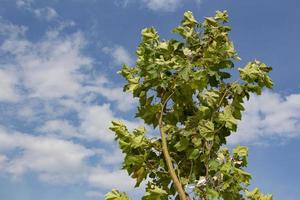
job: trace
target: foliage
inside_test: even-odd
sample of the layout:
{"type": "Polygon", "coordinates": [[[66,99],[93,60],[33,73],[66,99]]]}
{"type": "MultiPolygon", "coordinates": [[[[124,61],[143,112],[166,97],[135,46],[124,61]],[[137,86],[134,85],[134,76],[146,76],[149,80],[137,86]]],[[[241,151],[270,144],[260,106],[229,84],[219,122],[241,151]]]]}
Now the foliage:
{"type": "Polygon", "coordinates": [[[113,189],[112,192],[107,193],[105,196],[106,200],[130,200],[130,199],[125,193],[121,193],[117,190],[113,189]]]}
{"type": "MultiPolygon", "coordinates": [[[[238,69],[241,78],[234,81],[229,70],[234,68],[234,61],[240,60],[229,37],[230,27],[225,25],[229,21],[227,12],[217,11],[215,16],[205,18],[203,23],[197,22],[192,13],[188,11],[184,13],[184,17],[180,26],[176,27],[172,32],[179,34],[183,39],[161,40],[155,28],[147,28],[143,30],[141,42],[136,52],[137,58],[135,66],[131,67],[124,65],[120,73],[127,81],[123,91],[133,92],[133,96],[139,99],[138,111],[135,116],[144,120],[145,124],[153,126],[160,133],[160,137],[147,138],[145,128],[139,127],[131,133],[121,121],[113,121],[110,129],[114,132],[120,147],[125,156],[123,167],[132,178],[136,179],[136,187],[139,187],[142,181],[147,182],[146,192],[142,200],[161,200],[173,198],[180,199],[229,199],[272,200],[272,195],[262,195],[258,189],[250,192],[246,189],[252,176],[243,169],[247,166],[248,148],[243,146],[238,146],[230,152],[225,146],[227,137],[237,130],[237,122],[241,119],[244,100],[249,99],[251,93],[261,94],[263,87],[272,88],[273,84],[268,74],[272,68],[256,60],[251,62],[244,67],[238,69]],[[192,188],[191,195],[185,192],[192,188]]],[[[130,199],[114,189],[113,193],[107,193],[106,200],[112,200],[130,199]]]]}

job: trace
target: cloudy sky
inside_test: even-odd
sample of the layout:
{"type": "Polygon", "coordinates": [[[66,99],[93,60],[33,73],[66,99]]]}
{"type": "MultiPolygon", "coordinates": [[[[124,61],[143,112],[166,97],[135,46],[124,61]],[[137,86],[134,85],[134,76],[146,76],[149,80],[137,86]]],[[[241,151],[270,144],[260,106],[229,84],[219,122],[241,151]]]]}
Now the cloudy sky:
{"type": "Polygon", "coordinates": [[[191,10],[199,20],[214,14],[215,10],[228,10],[233,30],[231,35],[242,61],[236,64],[240,66],[255,58],[271,65],[274,69],[271,75],[275,83],[274,90],[265,92],[261,97],[254,96],[246,105],[246,111],[238,131],[229,141],[230,145],[245,144],[250,147],[250,162],[248,170],[253,174],[252,186],[260,186],[264,192],[273,193],[276,199],[295,200],[300,196],[299,184],[300,174],[299,146],[300,142],[300,40],[299,1],[293,0],[281,1],[277,0],[227,1],[205,0],[69,0],[63,1],[53,0],[0,0],[0,200],[82,200],[103,199],[103,195],[114,186],[137,197],[142,191],[132,189],[133,183],[120,168],[122,157],[107,128],[112,119],[122,119],[132,128],[142,123],[133,117],[135,110],[135,100],[129,95],[122,93],[123,79],[116,74],[122,63],[133,64],[135,60],[134,51],[139,42],[141,28],[155,25],[163,39],[171,37],[170,30],[178,24],[184,11],[191,10]]]}

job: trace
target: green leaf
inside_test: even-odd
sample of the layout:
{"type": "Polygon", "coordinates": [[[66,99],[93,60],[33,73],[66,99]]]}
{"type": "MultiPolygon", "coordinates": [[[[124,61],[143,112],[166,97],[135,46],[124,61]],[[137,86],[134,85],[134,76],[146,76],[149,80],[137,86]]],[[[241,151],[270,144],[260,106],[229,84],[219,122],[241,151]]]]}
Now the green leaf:
{"type": "Polygon", "coordinates": [[[168,50],[168,43],[166,42],[160,42],[158,46],[158,48],[165,50],[168,50]]]}
{"type": "Polygon", "coordinates": [[[142,37],[146,40],[151,39],[158,39],[158,35],[156,30],[152,27],[151,28],[147,28],[143,29],[141,33],[142,37]]]}
{"type": "Polygon", "coordinates": [[[219,193],[215,190],[210,188],[207,188],[207,193],[210,198],[211,199],[215,199],[219,197],[219,193]]]}
{"type": "Polygon", "coordinates": [[[212,26],[218,26],[218,22],[213,18],[211,17],[206,17],[205,19],[205,23],[212,26]]]}
{"type": "Polygon", "coordinates": [[[198,127],[199,129],[199,131],[201,135],[202,136],[208,141],[209,141],[213,140],[214,136],[214,123],[210,121],[206,120],[202,120],[202,122],[201,120],[198,127]]]}
{"type": "Polygon", "coordinates": [[[222,165],[221,170],[223,172],[226,174],[227,174],[231,171],[232,167],[231,163],[227,162],[229,163],[224,163],[226,164],[222,165]]]}
{"type": "Polygon", "coordinates": [[[224,112],[220,114],[219,118],[221,122],[225,123],[225,127],[229,128],[230,130],[235,131],[236,129],[237,119],[234,118],[233,113],[231,106],[227,106],[224,108],[224,112]]]}
{"type": "Polygon", "coordinates": [[[124,164],[126,166],[140,166],[144,163],[145,159],[144,161],[144,156],[142,155],[128,155],[125,157],[124,164]]]}
{"type": "Polygon", "coordinates": [[[184,14],[184,19],[182,23],[183,26],[195,26],[193,25],[197,24],[197,22],[194,17],[192,12],[190,11],[186,11],[184,14]]]}
{"type": "Polygon", "coordinates": [[[224,22],[228,22],[228,14],[226,10],[222,12],[220,11],[216,11],[215,19],[218,20],[220,20],[224,22]]]}
{"type": "Polygon", "coordinates": [[[105,200],[132,200],[125,194],[127,193],[123,193],[122,191],[122,193],[115,189],[113,189],[113,190],[105,195],[105,200]]]}
{"type": "Polygon", "coordinates": [[[189,145],[189,140],[184,137],[182,137],[179,142],[178,142],[173,146],[180,152],[186,150],[189,145]]]}
{"type": "Polygon", "coordinates": [[[151,188],[147,188],[144,197],[142,197],[142,200],[165,200],[163,199],[167,200],[168,193],[164,190],[161,188],[157,186],[152,185],[152,186],[149,187],[151,188]]]}
{"type": "Polygon", "coordinates": [[[233,153],[241,157],[247,157],[248,155],[248,148],[244,146],[236,146],[238,147],[234,148],[233,153]]]}
{"type": "Polygon", "coordinates": [[[246,191],[246,196],[251,200],[271,200],[273,199],[272,195],[266,195],[262,194],[258,188],[256,188],[252,191],[246,191]]]}
{"type": "Polygon", "coordinates": [[[206,106],[211,107],[215,107],[217,105],[219,98],[219,91],[207,91],[207,92],[201,95],[200,98],[201,103],[206,106]]]}
{"type": "Polygon", "coordinates": [[[134,84],[128,84],[124,87],[124,91],[133,92],[139,87],[139,84],[138,84],[132,83],[134,84]]]}
{"type": "Polygon", "coordinates": [[[180,75],[181,77],[184,81],[188,81],[189,79],[189,71],[190,71],[186,66],[184,69],[180,71],[180,75]]]}
{"type": "Polygon", "coordinates": [[[272,69],[272,68],[259,61],[255,60],[256,61],[250,62],[242,69],[243,68],[239,68],[240,74],[241,79],[249,83],[257,83],[260,88],[264,87],[271,88],[273,87],[273,83],[271,79],[268,75],[267,73],[271,71],[272,69]]]}
{"type": "Polygon", "coordinates": [[[133,173],[132,178],[135,178],[136,179],[136,183],[135,187],[139,187],[139,186],[143,179],[145,179],[147,174],[144,167],[141,167],[141,168],[137,170],[133,173]]]}
{"type": "Polygon", "coordinates": [[[188,154],[188,159],[190,160],[194,160],[198,158],[200,154],[200,151],[197,149],[193,149],[189,151],[188,154]]]}

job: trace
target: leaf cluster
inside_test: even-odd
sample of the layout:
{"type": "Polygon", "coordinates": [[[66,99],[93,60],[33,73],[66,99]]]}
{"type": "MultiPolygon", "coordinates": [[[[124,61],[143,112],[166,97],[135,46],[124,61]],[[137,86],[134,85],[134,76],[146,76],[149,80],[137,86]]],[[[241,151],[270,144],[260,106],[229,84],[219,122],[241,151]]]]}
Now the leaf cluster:
{"type": "MultiPolygon", "coordinates": [[[[168,151],[171,157],[175,172],[183,188],[193,188],[192,199],[222,199],[227,200],[238,199],[265,200],[273,197],[262,195],[257,188],[252,193],[247,190],[251,177],[246,171],[248,151],[246,147],[238,146],[231,153],[228,149],[223,147],[226,143],[226,138],[237,130],[237,124],[241,117],[244,110],[243,102],[250,98],[250,93],[261,94],[263,88],[272,88],[273,83],[268,74],[272,68],[259,61],[255,60],[238,69],[240,75],[238,80],[233,80],[231,70],[235,69],[235,62],[240,60],[229,37],[230,27],[225,24],[229,21],[227,11],[217,11],[215,17],[208,17],[201,23],[196,20],[191,12],[187,10],[184,14],[181,24],[173,30],[173,33],[179,34],[182,39],[162,40],[153,27],[143,29],[141,41],[136,51],[137,59],[135,65],[131,67],[124,65],[119,73],[128,81],[124,87],[124,91],[132,93],[139,101],[138,109],[136,116],[155,128],[159,125],[159,115],[162,115],[162,130],[167,136],[168,151]]],[[[167,199],[173,197],[178,198],[163,155],[160,137],[150,138],[146,137],[144,128],[137,128],[133,132],[129,132],[124,124],[114,120],[110,129],[114,132],[120,147],[125,156],[123,167],[131,177],[136,179],[136,188],[143,181],[147,182],[146,193],[142,200],[167,199]]],[[[124,200],[121,192],[114,196],[109,193],[106,198],[110,200],[124,200]]]]}

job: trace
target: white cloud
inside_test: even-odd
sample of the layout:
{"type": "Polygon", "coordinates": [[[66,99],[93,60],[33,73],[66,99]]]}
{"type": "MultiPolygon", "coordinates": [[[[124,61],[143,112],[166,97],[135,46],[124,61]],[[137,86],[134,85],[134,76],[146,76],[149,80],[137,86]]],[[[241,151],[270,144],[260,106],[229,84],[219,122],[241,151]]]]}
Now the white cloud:
{"type": "Polygon", "coordinates": [[[194,0],[196,4],[201,5],[203,1],[204,0],[194,0]]]}
{"type": "Polygon", "coordinates": [[[0,36],[14,38],[22,36],[26,33],[27,29],[25,26],[17,26],[1,18],[1,15],[0,17],[0,36]]]}
{"type": "Polygon", "coordinates": [[[177,9],[183,2],[182,0],[144,0],[141,2],[145,3],[148,8],[155,11],[173,11],[177,9]]]}
{"type": "Polygon", "coordinates": [[[130,2],[132,0],[114,0],[114,4],[118,6],[124,7],[128,7],[127,6],[130,2]]]}
{"type": "MultiPolygon", "coordinates": [[[[48,183],[61,185],[79,183],[86,183],[92,188],[102,189],[100,191],[108,191],[115,188],[126,191],[132,191],[135,181],[127,175],[127,172],[113,167],[115,164],[120,162],[120,153],[116,151],[112,155],[108,150],[100,149],[89,149],[80,144],[69,141],[63,139],[59,139],[46,136],[38,136],[12,131],[0,126],[0,173],[11,174],[13,178],[20,179],[26,172],[34,172],[40,180],[48,183]],[[99,165],[95,166],[91,165],[89,160],[98,154],[106,164],[102,166],[99,165]],[[8,157],[4,154],[14,155],[8,157]],[[108,164],[110,169],[105,168],[108,164]]],[[[89,191],[85,193],[89,197],[103,197],[103,194],[95,191],[89,191]]],[[[136,188],[135,192],[141,190],[136,188]]]]}
{"type": "Polygon", "coordinates": [[[99,198],[97,199],[102,198],[105,197],[103,196],[105,195],[97,191],[89,191],[85,193],[86,196],[92,198],[99,198]]]}
{"type": "Polygon", "coordinates": [[[126,49],[124,47],[120,46],[117,46],[112,48],[108,47],[104,47],[103,49],[104,53],[109,54],[113,59],[113,64],[119,66],[123,64],[132,65],[134,61],[133,60],[133,59],[126,49]]]}
{"type": "Polygon", "coordinates": [[[22,65],[24,72],[25,85],[32,90],[32,95],[36,97],[55,98],[66,96],[73,96],[77,95],[80,88],[80,80],[82,77],[79,70],[90,64],[91,60],[89,58],[81,56],[80,52],[82,41],[82,37],[80,34],[76,34],[62,41],[60,40],[55,40],[47,39],[39,44],[34,44],[33,48],[39,48],[38,52],[35,51],[31,54],[19,55],[17,58],[22,65]]]}
{"type": "Polygon", "coordinates": [[[280,138],[283,139],[287,138],[300,137],[300,94],[292,94],[285,96],[279,94],[274,92],[265,91],[262,96],[251,96],[250,101],[245,103],[245,108],[246,110],[240,123],[238,127],[238,132],[233,134],[229,139],[229,143],[243,143],[247,142],[254,143],[261,143],[268,142],[268,139],[280,138]]]}
{"type": "MultiPolygon", "coordinates": [[[[33,43],[25,39],[20,35],[14,36],[10,36],[4,41],[0,47],[0,52],[11,55],[11,65],[15,65],[16,71],[22,75],[23,87],[30,90],[32,97],[47,98],[55,98],[78,95],[80,91],[80,81],[83,77],[79,71],[87,66],[91,64],[91,58],[81,55],[81,48],[85,45],[85,41],[81,33],[76,33],[64,38],[53,34],[48,35],[43,39],[37,43],[33,43]]],[[[18,28],[10,28],[11,32],[18,28]]],[[[10,76],[17,76],[14,74],[10,76]]]]}
{"type": "Polygon", "coordinates": [[[106,165],[120,165],[122,162],[124,158],[123,154],[122,154],[120,149],[119,149],[116,144],[115,147],[112,151],[110,151],[102,149],[98,151],[98,153],[101,157],[102,163],[104,163],[106,165]]]}
{"type": "Polygon", "coordinates": [[[133,98],[131,93],[125,93],[123,92],[123,88],[117,88],[119,87],[114,88],[110,88],[102,87],[100,88],[99,89],[99,93],[111,101],[116,101],[117,103],[117,108],[121,111],[128,111],[135,107],[136,103],[136,102],[133,98]]]}
{"type": "MultiPolygon", "coordinates": [[[[13,37],[9,36],[0,47],[1,52],[12,54],[14,64],[17,68],[18,74],[11,73],[6,79],[2,79],[2,85],[5,89],[6,98],[17,96],[13,89],[15,82],[11,77],[16,77],[21,75],[22,84],[21,85],[30,91],[30,98],[54,99],[66,97],[71,98],[82,96],[87,100],[88,97],[94,100],[99,94],[111,101],[116,102],[117,108],[122,111],[127,111],[133,108],[135,102],[130,94],[125,94],[120,87],[111,87],[112,84],[104,78],[93,81],[94,77],[89,77],[83,74],[81,70],[89,70],[93,60],[86,56],[82,55],[81,50],[86,44],[85,38],[80,32],[64,37],[60,37],[59,30],[52,30],[47,32],[45,37],[38,42],[34,43],[27,40],[21,35],[17,35],[13,37]],[[82,85],[86,82],[91,82],[87,87],[82,85]]],[[[116,62],[120,64],[122,62],[132,63],[132,60],[127,52],[122,47],[118,47],[113,50],[109,51],[116,62]]],[[[17,30],[17,26],[8,28],[11,32],[17,30]]]]}
{"type": "Polygon", "coordinates": [[[34,0],[17,0],[16,3],[16,4],[18,8],[22,8],[26,7],[26,8],[31,6],[31,5],[33,1],[34,0]]]}
{"type": "Polygon", "coordinates": [[[32,0],[17,0],[16,2],[16,6],[20,9],[24,9],[34,14],[36,18],[43,20],[50,21],[58,17],[58,15],[55,9],[50,7],[36,8],[34,8],[34,1],[32,0]]]}
{"type": "MultiPolygon", "coordinates": [[[[74,107],[78,115],[79,120],[79,124],[72,124],[66,119],[60,119],[50,120],[46,122],[40,127],[37,128],[37,131],[48,134],[50,136],[56,136],[66,138],[79,138],[79,139],[92,141],[95,140],[100,141],[106,143],[111,143],[114,139],[114,135],[109,130],[110,125],[112,120],[119,119],[124,121],[128,125],[128,129],[132,130],[140,125],[142,123],[138,122],[125,120],[115,116],[110,108],[110,104],[96,105],[91,105],[81,104],[74,107]]],[[[120,160],[120,156],[117,152],[113,154],[119,157],[116,160],[120,160]]],[[[112,161],[116,159],[114,156],[109,156],[112,161]]],[[[110,154],[112,152],[104,152],[110,154]]]]}
{"type": "Polygon", "coordinates": [[[0,102],[2,101],[15,102],[19,99],[19,95],[16,92],[17,77],[15,76],[14,72],[6,69],[1,69],[1,65],[0,68],[0,102]]]}
{"type": "Polygon", "coordinates": [[[50,135],[56,134],[65,138],[73,138],[71,137],[79,138],[83,138],[83,135],[79,133],[77,129],[66,120],[48,120],[43,126],[38,128],[37,130],[41,132],[47,133],[50,135]]]}
{"type": "Polygon", "coordinates": [[[78,116],[80,121],[79,132],[84,135],[86,139],[91,140],[97,140],[108,143],[112,142],[114,139],[114,134],[110,133],[109,129],[112,120],[116,120],[117,119],[122,120],[128,125],[128,129],[131,130],[134,128],[138,127],[141,123],[138,121],[131,121],[125,120],[115,116],[111,109],[110,108],[110,104],[105,104],[101,105],[93,105],[85,106],[79,111],[78,116]]]}
{"type": "Polygon", "coordinates": [[[100,166],[94,168],[91,173],[88,179],[88,182],[94,187],[99,188],[99,187],[107,190],[111,190],[113,188],[117,188],[122,191],[127,191],[132,190],[133,187],[134,189],[135,182],[133,179],[128,176],[127,172],[126,172],[122,170],[109,170],[105,169],[100,166]]]}
{"type": "Polygon", "coordinates": [[[137,100],[138,99],[134,99],[131,93],[127,93],[123,92],[123,88],[121,87],[113,87],[109,86],[112,85],[111,83],[107,81],[102,81],[104,82],[99,82],[96,87],[89,86],[88,89],[89,90],[96,93],[101,95],[107,99],[108,100],[114,102],[116,102],[117,106],[117,109],[124,112],[132,109],[136,106],[137,100]]]}
{"type": "Polygon", "coordinates": [[[114,119],[114,117],[109,105],[107,104],[103,104],[105,105],[99,106],[100,105],[91,106],[84,108],[79,115],[81,123],[80,128],[81,132],[82,132],[89,138],[94,139],[96,138],[102,141],[109,142],[113,141],[114,135],[109,133],[108,130],[110,122],[114,119]]]}
{"type": "Polygon", "coordinates": [[[56,183],[64,183],[73,182],[76,180],[80,180],[84,177],[86,169],[87,171],[86,159],[94,155],[93,151],[73,142],[59,139],[41,136],[33,136],[33,135],[9,131],[2,127],[0,127],[0,144],[2,152],[10,152],[16,150],[18,150],[16,155],[7,159],[7,165],[6,172],[11,174],[16,177],[18,177],[29,171],[37,172],[40,179],[44,181],[56,183]]]}
{"type": "Polygon", "coordinates": [[[16,146],[16,142],[15,144],[14,138],[9,135],[4,127],[0,126],[0,144],[1,142],[0,148],[0,152],[3,151],[14,149],[16,146]]]}
{"type": "Polygon", "coordinates": [[[30,120],[31,119],[33,120],[35,116],[36,113],[33,108],[27,105],[23,106],[22,106],[18,112],[18,116],[22,119],[26,118],[26,119],[30,120]]]}
{"type": "Polygon", "coordinates": [[[141,4],[143,8],[144,7],[145,7],[153,11],[160,12],[173,12],[175,11],[186,3],[189,2],[193,2],[197,5],[195,6],[200,6],[203,0],[161,0],[142,0],[138,1],[134,0],[120,0],[115,4],[117,5],[125,7],[131,2],[137,2],[141,4]]]}
{"type": "MultiPolygon", "coordinates": [[[[121,155],[119,151],[115,151],[112,153],[103,149],[89,149],[77,143],[61,139],[54,138],[46,136],[33,136],[33,135],[10,131],[5,128],[0,126],[0,167],[1,173],[7,173],[18,179],[24,174],[30,171],[36,173],[40,180],[54,184],[67,184],[79,182],[87,182],[91,187],[105,189],[117,188],[128,191],[132,189],[134,185],[134,180],[129,177],[125,171],[116,169],[111,167],[121,162],[121,155]],[[110,165],[110,170],[100,166],[93,167],[88,163],[88,159],[98,154],[100,155],[106,166],[110,165]],[[17,152],[13,157],[6,157],[5,154],[10,152],[17,152]]],[[[94,196],[89,192],[87,196],[94,196]]]]}
{"type": "Polygon", "coordinates": [[[33,11],[36,17],[40,19],[44,19],[48,21],[50,21],[59,16],[58,15],[57,13],[53,8],[49,7],[44,7],[46,8],[34,9],[33,11]]]}
{"type": "Polygon", "coordinates": [[[3,169],[7,166],[6,165],[7,157],[5,155],[1,155],[0,153],[0,173],[2,170],[3,169]]]}
{"type": "MultiPolygon", "coordinates": [[[[23,133],[22,127],[14,127],[9,122],[0,126],[0,161],[1,173],[7,173],[17,178],[29,172],[35,172],[41,181],[53,183],[73,183],[77,181],[82,181],[94,185],[98,185],[100,177],[93,179],[92,175],[99,171],[94,169],[93,157],[98,155],[101,161],[108,160],[104,166],[111,167],[121,162],[122,156],[120,152],[109,149],[103,150],[98,154],[94,147],[87,148],[81,143],[90,142],[112,145],[114,135],[109,132],[110,121],[116,118],[114,113],[110,106],[112,104],[119,110],[128,111],[134,103],[130,95],[124,95],[120,87],[116,87],[104,75],[100,75],[93,68],[94,60],[81,52],[87,43],[84,35],[80,32],[62,36],[61,32],[64,28],[63,26],[50,30],[41,38],[33,42],[26,38],[26,27],[17,26],[0,19],[0,33],[1,39],[0,46],[1,64],[0,69],[1,99],[10,102],[9,108],[5,109],[7,113],[0,113],[11,121],[16,120],[31,129],[28,134],[23,133]],[[20,132],[13,131],[18,128],[20,132]]],[[[120,171],[115,172],[101,167],[101,172],[108,172],[108,176],[115,176],[114,180],[106,180],[108,184],[112,184],[119,174],[124,174],[118,178],[120,184],[125,183],[122,178],[128,179],[127,175],[120,171]]],[[[124,120],[131,128],[136,127],[137,123],[124,120]]],[[[124,56],[122,60],[132,61],[124,56]]],[[[115,56],[122,51],[116,50],[115,56]]]]}
{"type": "MultiPolygon", "coordinates": [[[[37,106],[40,114],[46,113],[50,120],[42,127],[39,130],[43,132],[56,134],[60,131],[59,135],[70,136],[71,132],[78,136],[84,136],[88,139],[98,139],[102,141],[108,142],[113,140],[113,135],[108,133],[109,122],[115,118],[108,104],[98,105],[92,103],[101,96],[110,101],[116,102],[116,107],[122,111],[127,111],[133,108],[134,101],[130,94],[124,94],[121,88],[117,87],[106,87],[110,83],[105,77],[94,80],[94,77],[82,72],[92,69],[93,60],[80,52],[86,42],[81,33],[77,33],[64,37],[60,37],[59,32],[54,34],[53,30],[51,34],[47,34],[41,41],[34,43],[28,41],[21,37],[7,38],[0,47],[2,51],[11,55],[16,69],[20,78],[20,85],[25,88],[27,92],[25,98],[30,99],[38,99],[42,101],[44,112],[40,111],[40,106],[37,106]],[[70,110],[75,111],[80,119],[79,127],[71,127],[67,121],[62,120],[56,121],[50,118],[61,116],[70,110]],[[27,43],[20,48],[20,43],[27,43]]],[[[32,108],[27,102],[25,107],[20,109],[19,116],[34,116],[35,104],[32,108]]],[[[11,89],[10,93],[6,92],[6,97],[15,91],[11,89]]],[[[10,83],[7,87],[12,88],[10,83]]]]}

